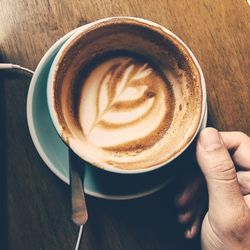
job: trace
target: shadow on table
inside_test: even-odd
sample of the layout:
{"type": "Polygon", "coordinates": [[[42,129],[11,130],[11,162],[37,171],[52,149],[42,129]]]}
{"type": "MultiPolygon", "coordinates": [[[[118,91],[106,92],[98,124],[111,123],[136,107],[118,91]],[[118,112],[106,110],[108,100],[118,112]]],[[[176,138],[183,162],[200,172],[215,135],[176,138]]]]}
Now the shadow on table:
{"type": "MultiPolygon", "coordinates": [[[[83,241],[87,245],[99,250],[112,249],[118,250],[127,249],[132,250],[136,249],[151,250],[200,250],[200,234],[194,240],[186,240],[184,237],[184,227],[177,222],[177,210],[174,204],[176,196],[183,188],[188,180],[192,180],[193,177],[201,173],[196,161],[195,154],[195,150],[196,142],[193,143],[173,165],[167,166],[175,170],[171,173],[175,176],[175,181],[159,192],[144,198],[128,201],[107,201],[98,199],[91,197],[87,197],[87,202],[89,209],[89,221],[84,232],[83,241]]],[[[207,203],[207,194],[205,189],[203,198],[207,203]]],[[[208,125],[212,126],[210,117],[208,117],[208,125]]]]}
{"type": "MultiPolygon", "coordinates": [[[[84,243],[95,248],[92,249],[114,249],[118,250],[123,249],[164,250],[200,250],[200,234],[192,241],[184,239],[184,229],[177,221],[177,210],[174,204],[176,196],[183,188],[186,181],[191,179],[197,174],[201,174],[195,158],[195,141],[192,146],[184,152],[183,156],[170,167],[176,169],[173,173],[175,177],[175,181],[159,192],[148,197],[129,201],[107,201],[88,197],[87,202],[89,209],[89,221],[84,234],[84,243]]],[[[206,196],[206,191],[203,195],[206,196]]]]}
{"type": "MultiPolygon", "coordinates": [[[[0,237],[1,249],[7,249],[7,196],[6,187],[7,183],[6,176],[7,171],[6,170],[7,165],[6,164],[6,152],[5,121],[5,94],[3,82],[4,76],[3,72],[0,72],[0,166],[1,170],[0,175],[0,225],[0,237]]],[[[0,63],[1,61],[1,54],[0,56],[0,63]]]]}

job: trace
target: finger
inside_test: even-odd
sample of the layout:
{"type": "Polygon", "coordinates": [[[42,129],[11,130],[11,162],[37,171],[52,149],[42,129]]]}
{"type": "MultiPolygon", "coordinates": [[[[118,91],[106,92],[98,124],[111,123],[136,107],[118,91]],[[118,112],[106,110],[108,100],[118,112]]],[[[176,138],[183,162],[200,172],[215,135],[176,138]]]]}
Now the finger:
{"type": "Polygon", "coordinates": [[[221,137],[219,133],[216,129],[212,128],[205,128],[200,134],[198,139],[196,153],[198,162],[204,175],[207,182],[209,195],[209,209],[216,210],[212,212],[222,214],[224,209],[224,211],[229,211],[228,215],[237,207],[242,206],[244,202],[237,179],[236,171],[233,163],[228,151],[224,145],[221,137]]]}
{"type": "Polygon", "coordinates": [[[227,149],[233,151],[233,152],[232,156],[235,163],[242,169],[246,170],[250,170],[250,162],[249,158],[250,152],[250,138],[245,134],[241,132],[220,132],[220,134],[227,149]]]}
{"type": "Polygon", "coordinates": [[[190,222],[196,213],[196,209],[190,209],[185,212],[180,214],[179,213],[178,220],[179,222],[183,224],[185,224],[189,222],[190,222]]]}
{"type": "Polygon", "coordinates": [[[200,176],[199,178],[198,178],[187,184],[187,185],[182,193],[177,197],[176,201],[176,205],[181,208],[186,207],[190,204],[196,195],[202,184],[202,180],[200,176]]]}
{"type": "Polygon", "coordinates": [[[192,200],[189,205],[183,212],[179,213],[178,217],[178,221],[183,224],[193,224],[194,220],[198,217],[200,216],[201,217],[206,210],[207,212],[207,193],[205,189],[201,188],[201,189],[192,200]]]}
{"type": "Polygon", "coordinates": [[[201,195],[204,193],[199,193],[193,200],[189,206],[188,208],[178,215],[178,221],[183,224],[193,224],[194,220],[199,216],[200,216],[205,212],[205,208],[207,203],[206,198],[201,195]]]}
{"type": "Polygon", "coordinates": [[[200,230],[201,224],[201,218],[199,215],[195,220],[191,227],[189,229],[185,231],[185,236],[187,239],[191,239],[195,237],[200,230]]]}
{"type": "Polygon", "coordinates": [[[240,189],[243,195],[245,195],[250,194],[250,171],[241,171],[237,172],[237,175],[238,181],[240,185],[240,189]]]}

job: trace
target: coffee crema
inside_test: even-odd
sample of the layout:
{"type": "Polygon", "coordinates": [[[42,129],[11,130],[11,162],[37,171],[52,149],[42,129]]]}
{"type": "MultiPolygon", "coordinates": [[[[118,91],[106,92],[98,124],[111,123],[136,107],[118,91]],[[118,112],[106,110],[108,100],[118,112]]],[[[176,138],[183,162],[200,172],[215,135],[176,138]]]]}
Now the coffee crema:
{"type": "Polygon", "coordinates": [[[141,170],[153,168],[162,165],[174,158],[183,150],[193,138],[200,124],[203,104],[202,95],[201,76],[196,64],[187,48],[160,26],[133,18],[112,18],[104,21],[95,23],[89,26],[71,40],[63,50],[58,61],[54,75],[52,89],[53,108],[56,114],[55,118],[61,138],[84,160],[95,166],[113,171],[117,169],[128,170],[141,170]]]}

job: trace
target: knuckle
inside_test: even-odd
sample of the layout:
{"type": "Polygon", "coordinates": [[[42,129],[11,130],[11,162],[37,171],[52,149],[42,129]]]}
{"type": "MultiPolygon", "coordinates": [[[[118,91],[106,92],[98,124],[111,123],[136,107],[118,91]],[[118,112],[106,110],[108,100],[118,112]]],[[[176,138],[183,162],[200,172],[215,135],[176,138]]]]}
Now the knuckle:
{"type": "Polygon", "coordinates": [[[241,131],[237,131],[235,132],[237,136],[237,137],[241,139],[243,141],[247,140],[250,141],[250,137],[248,135],[241,131]]]}
{"type": "Polygon", "coordinates": [[[212,177],[217,180],[229,181],[238,179],[237,178],[236,171],[233,163],[231,159],[228,159],[218,162],[215,161],[210,170],[210,174],[214,176],[212,177]]]}
{"type": "Polygon", "coordinates": [[[241,184],[239,185],[248,186],[250,187],[250,172],[245,172],[239,171],[237,174],[238,182],[241,184]]]}
{"type": "Polygon", "coordinates": [[[223,160],[217,163],[217,162],[215,163],[213,168],[215,168],[213,169],[219,172],[223,172],[226,173],[232,171],[232,170],[235,171],[235,168],[233,163],[231,159],[225,159],[227,160],[223,160]]]}

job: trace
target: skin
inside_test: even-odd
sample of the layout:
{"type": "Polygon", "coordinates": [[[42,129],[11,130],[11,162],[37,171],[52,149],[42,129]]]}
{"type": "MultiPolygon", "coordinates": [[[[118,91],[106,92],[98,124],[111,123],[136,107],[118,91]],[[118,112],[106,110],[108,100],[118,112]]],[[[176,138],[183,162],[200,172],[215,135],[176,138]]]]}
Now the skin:
{"type": "Polygon", "coordinates": [[[190,239],[194,237],[199,231],[201,226],[201,241],[202,249],[209,250],[245,250],[250,249],[250,137],[241,132],[219,132],[213,128],[206,128],[200,134],[197,143],[196,152],[197,160],[203,176],[198,177],[185,187],[183,192],[177,199],[177,207],[189,206],[185,213],[180,213],[179,218],[180,223],[187,225],[185,236],[190,239]],[[207,186],[209,201],[208,210],[201,224],[202,214],[203,209],[200,204],[204,204],[203,195],[205,189],[204,182],[207,186]]]}

